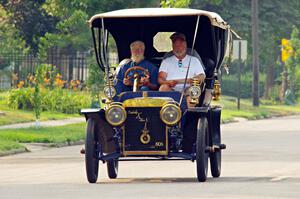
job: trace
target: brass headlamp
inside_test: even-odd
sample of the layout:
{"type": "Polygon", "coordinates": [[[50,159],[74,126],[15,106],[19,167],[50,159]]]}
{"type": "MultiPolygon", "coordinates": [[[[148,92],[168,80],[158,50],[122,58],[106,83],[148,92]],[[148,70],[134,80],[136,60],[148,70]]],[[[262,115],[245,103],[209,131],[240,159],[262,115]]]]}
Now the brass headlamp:
{"type": "Polygon", "coordinates": [[[106,98],[108,98],[109,100],[113,100],[112,99],[116,94],[116,90],[113,85],[114,85],[113,80],[113,74],[111,73],[108,74],[108,79],[106,79],[106,86],[104,87],[103,92],[106,98]]]}
{"type": "Polygon", "coordinates": [[[114,126],[118,126],[124,123],[126,119],[127,115],[126,111],[122,104],[123,103],[113,102],[108,107],[105,112],[105,117],[108,122],[112,125],[114,126]]]}
{"type": "Polygon", "coordinates": [[[167,103],[161,108],[160,113],[160,117],[162,121],[166,124],[171,126],[176,124],[180,121],[181,117],[181,110],[177,103],[167,103]]]}
{"type": "Polygon", "coordinates": [[[199,102],[199,98],[201,95],[202,91],[201,89],[199,80],[197,78],[193,78],[192,86],[189,88],[188,92],[191,99],[190,102],[192,104],[198,104],[199,102]]]}

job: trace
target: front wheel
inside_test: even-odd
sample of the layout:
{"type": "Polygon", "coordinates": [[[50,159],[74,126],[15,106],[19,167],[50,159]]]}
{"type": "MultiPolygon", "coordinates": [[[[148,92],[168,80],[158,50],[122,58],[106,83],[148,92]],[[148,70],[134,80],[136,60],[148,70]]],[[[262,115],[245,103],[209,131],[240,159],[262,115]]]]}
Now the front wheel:
{"type": "Polygon", "coordinates": [[[115,160],[111,160],[107,162],[107,167],[108,175],[110,179],[114,179],[117,178],[118,172],[118,167],[119,163],[117,159],[115,160]]]}
{"type": "Polygon", "coordinates": [[[97,143],[98,143],[96,134],[97,130],[95,120],[91,118],[89,118],[87,122],[86,136],[85,145],[85,156],[86,172],[87,178],[89,182],[90,183],[94,183],[96,182],[98,177],[99,161],[97,157],[96,151],[97,143]]]}
{"type": "Polygon", "coordinates": [[[196,148],[196,155],[197,173],[197,177],[199,182],[203,182],[206,181],[207,176],[208,164],[208,154],[206,151],[206,147],[207,147],[209,143],[208,134],[208,123],[206,118],[205,117],[201,117],[198,121],[197,128],[196,148]]]}

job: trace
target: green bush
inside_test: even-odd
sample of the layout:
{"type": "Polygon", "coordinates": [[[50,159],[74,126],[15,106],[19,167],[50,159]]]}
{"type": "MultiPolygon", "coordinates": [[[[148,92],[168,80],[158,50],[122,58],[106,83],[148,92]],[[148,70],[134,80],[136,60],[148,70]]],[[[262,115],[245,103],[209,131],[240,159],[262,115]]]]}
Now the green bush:
{"type": "MultiPolygon", "coordinates": [[[[222,90],[222,94],[225,95],[237,97],[238,83],[238,79],[236,75],[225,75],[223,76],[222,77],[222,84],[221,86],[222,90]]],[[[241,75],[241,98],[251,98],[252,96],[252,74],[248,73],[241,75]]],[[[263,97],[265,81],[264,75],[261,75],[260,73],[259,90],[259,95],[263,97]]]]}
{"type": "MultiPolygon", "coordinates": [[[[65,113],[78,113],[81,108],[85,108],[90,107],[91,102],[91,98],[89,93],[82,91],[74,91],[60,88],[56,88],[52,90],[48,88],[40,88],[41,103],[41,107],[43,111],[55,111],[65,113]]],[[[8,105],[13,108],[16,109],[33,110],[34,104],[34,88],[20,88],[16,89],[12,89],[9,94],[8,101],[8,105]]]]}

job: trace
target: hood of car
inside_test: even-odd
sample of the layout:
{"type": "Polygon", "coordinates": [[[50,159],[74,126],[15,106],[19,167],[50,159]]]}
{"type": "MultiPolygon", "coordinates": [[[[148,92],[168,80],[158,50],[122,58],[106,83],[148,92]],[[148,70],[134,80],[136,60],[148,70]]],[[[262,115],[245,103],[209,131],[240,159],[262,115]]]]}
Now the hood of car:
{"type": "Polygon", "coordinates": [[[168,97],[142,97],[138,98],[128,99],[123,102],[123,106],[126,108],[127,107],[161,107],[165,104],[169,102],[175,101],[172,98],[168,97]]]}

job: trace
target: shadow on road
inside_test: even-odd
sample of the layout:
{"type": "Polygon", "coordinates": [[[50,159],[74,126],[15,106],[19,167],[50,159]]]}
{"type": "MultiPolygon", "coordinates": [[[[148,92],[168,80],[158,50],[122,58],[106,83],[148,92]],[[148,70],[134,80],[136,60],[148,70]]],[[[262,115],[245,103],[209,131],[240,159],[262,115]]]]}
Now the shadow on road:
{"type": "MultiPolygon", "coordinates": [[[[251,182],[264,183],[270,183],[289,182],[300,183],[300,178],[282,177],[227,177],[213,178],[209,177],[205,183],[221,183],[225,182],[232,183],[247,183],[251,182]]],[[[98,184],[109,184],[120,183],[130,184],[151,183],[187,183],[191,182],[192,183],[196,183],[198,182],[196,177],[194,178],[127,178],[109,179],[102,181],[98,182],[98,184]]]]}

